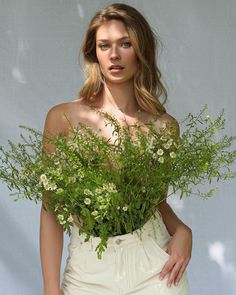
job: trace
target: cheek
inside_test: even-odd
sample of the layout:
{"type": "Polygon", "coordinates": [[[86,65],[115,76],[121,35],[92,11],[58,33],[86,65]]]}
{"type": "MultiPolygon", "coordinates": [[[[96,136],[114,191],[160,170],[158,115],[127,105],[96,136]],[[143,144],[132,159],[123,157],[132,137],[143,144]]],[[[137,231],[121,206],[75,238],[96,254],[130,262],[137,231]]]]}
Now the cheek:
{"type": "Polygon", "coordinates": [[[105,67],[106,61],[106,56],[103,54],[97,54],[97,58],[100,65],[100,67],[105,67]]]}
{"type": "Polygon", "coordinates": [[[138,59],[136,54],[133,50],[127,57],[127,60],[131,66],[137,68],[138,64],[138,59]]]}
{"type": "Polygon", "coordinates": [[[134,50],[132,50],[134,49],[130,50],[126,56],[127,60],[131,63],[137,63],[137,56],[134,50]]]}

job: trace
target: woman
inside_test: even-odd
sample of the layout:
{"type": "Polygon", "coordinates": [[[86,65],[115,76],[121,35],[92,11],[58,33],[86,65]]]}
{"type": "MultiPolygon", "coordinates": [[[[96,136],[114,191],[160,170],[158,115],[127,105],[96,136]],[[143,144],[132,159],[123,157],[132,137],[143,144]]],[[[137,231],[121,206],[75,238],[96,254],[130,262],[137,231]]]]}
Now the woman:
{"type": "MultiPolygon", "coordinates": [[[[159,116],[154,120],[157,130],[163,127],[170,122],[176,126],[176,136],[179,136],[179,126],[176,120],[168,114],[158,99],[162,96],[167,97],[167,92],[160,79],[161,74],[156,64],[155,52],[156,48],[156,37],[144,17],[133,7],[121,3],[107,6],[96,14],[90,22],[82,49],[87,73],[87,78],[80,92],[80,99],[54,106],[48,111],[43,132],[48,132],[52,137],[60,133],[68,137],[69,127],[63,115],[64,111],[73,126],[77,126],[78,122],[83,122],[92,127],[96,132],[114,142],[111,125],[106,126],[103,117],[95,110],[101,110],[109,113],[117,118],[123,127],[139,121],[145,124],[149,120],[154,118],[153,114],[158,110],[159,116]]],[[[158,206],[156,226],[156,238],[150,236],[150,222],[144,224],[146,235],[143,244],[138,243],[135,235],[129,234],[109,238],[106,258],[98,261],[95,251],[90,250],[96,246],[97,237],[92,237],[90,241],[82,243],[83,238],[79,236],[77,228],[81,222],[74,215],[74,225],[69,248],[69,255],[64,273],[63,281],[60,290],[60,270],[63,242],[63,231],[61,226],[57,223],[54,215],[41,208],[40,244],[42,268],[44,281],[44,295],[105,294],[189,294],[189,289],[186,268],[191,256],[192,244],[192,230],[178,218],[165,200],[158,206]]],[[[54,146],[44,142],[44,150],[50,153],[54,151],[54,146]]],[[[49,196],[44,195],[44,206],[49,196]]]]}

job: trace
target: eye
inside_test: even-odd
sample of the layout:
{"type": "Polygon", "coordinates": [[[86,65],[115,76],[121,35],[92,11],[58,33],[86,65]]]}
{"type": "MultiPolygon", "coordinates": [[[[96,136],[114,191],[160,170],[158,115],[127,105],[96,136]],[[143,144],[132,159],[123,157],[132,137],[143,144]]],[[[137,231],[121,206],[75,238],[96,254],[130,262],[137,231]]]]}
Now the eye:
{"type": "Polygon", "coordinates": [[[97,46],[103,50],[106,50],[104,49],[108,48],[109,45],[104,43],[105,44],[100,44],[97,46]]]}
{"type": "Polygon", "coordinates": [[[128,48],[132,46],[131,42],[130,42],[126,41],[128,42],[123,42],[122,45],[124,48],[128,48]]]}

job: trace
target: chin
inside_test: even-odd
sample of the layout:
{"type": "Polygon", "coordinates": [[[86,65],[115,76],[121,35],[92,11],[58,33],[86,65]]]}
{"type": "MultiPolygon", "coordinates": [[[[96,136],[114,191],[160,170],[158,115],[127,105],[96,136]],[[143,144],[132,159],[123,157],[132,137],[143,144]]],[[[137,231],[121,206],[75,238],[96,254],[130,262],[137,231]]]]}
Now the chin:
{"type": "Polygon", "coordinates": [[[119,79],[119,77],[111,79],[112,78],[106,78],[107,83],[110,84],[108,83],[116,84],[120,84],[128,82],[134,79],[134,76],[129,77],[123,78],[121,76],[119,79]]]}

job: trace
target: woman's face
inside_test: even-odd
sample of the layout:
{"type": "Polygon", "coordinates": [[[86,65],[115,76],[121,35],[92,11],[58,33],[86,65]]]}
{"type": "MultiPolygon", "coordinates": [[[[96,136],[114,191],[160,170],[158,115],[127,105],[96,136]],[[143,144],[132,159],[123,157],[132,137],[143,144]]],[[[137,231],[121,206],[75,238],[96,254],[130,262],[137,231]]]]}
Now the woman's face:
{"type": "Polygon", "coordinates": [[[110,20],[101,25],[97,30],[96,35],[96,53],[98,61],[99,62],[101,71],[106,81],[114,83],[121,83],[126,82],[132,79],[138,68],[138,63],[136,54],[132,45],[126,29],[124,24],[120,21],[116,20],[110,20]]]}

